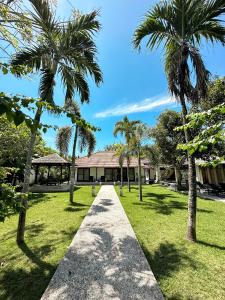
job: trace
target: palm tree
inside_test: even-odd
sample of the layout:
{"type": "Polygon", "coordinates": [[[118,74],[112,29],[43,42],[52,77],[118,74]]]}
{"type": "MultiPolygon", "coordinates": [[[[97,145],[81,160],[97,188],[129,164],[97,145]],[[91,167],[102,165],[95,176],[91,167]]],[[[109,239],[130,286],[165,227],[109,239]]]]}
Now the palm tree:
{"type": "Polygon", "coordinates": [[[123,186],[123,166],[125,158],[127,158],[127,156],[129,156],[128,152],[127,145],[121,144],[114,144],[115,156],[118,157],[118,161],[120,168],[120,172],[121,178],[120,183],[121,189],[123,186]]]}
{"type": "MultiPolygon", "coordinates": [[[[144,20],[137,28],[134,35],[134,47],[140,49],[141,41],[148,36],[147,46],[150,50],[157,48],[160,44],[164,44],[165,54],[165,69],[170,90],[180,103],[182,108],[183,123],[185,124],[188,111],[187,106],[187,102],[194,104],[198,102],[200,97],[205,97],[207,90],[207,85],[209,73],[206,69],[198,48],[203,38],[207,41],[225,43],[225,28],[219,18],[225,11],[225,2],[221,0],[213,0],[209,1],[203,0],[173,0],[169,1],[163,1],[153,7],[147,14],[144,20]]],[[[188,155],[189,181],[188,218],[187,240],[196,241],[196,182],[195,159],[192,155],[188,155]]],[[[185,136],[187,142],[191,139],[191,133],[186,129],[185,136]]]]}
{"type": "MultiPolygon", "coordinates": [[[[76,91],[79,95],[82,103],[89,101],[89,90],[86,78],[89,73],[92,77],[97,85],[102,81],[102,74],[96,60],[97,49],[93,40],[93,34],[100,30],[100,25],[96,18],[98,14],[96,11],[83,15],[79,14],[73,19],[64,23],[56,21],[47,0],[29,0],[33,6],[34,12],[32,15],[34,22],[38,25],[40,38],[38,45],[32,45],[21,50],[12,57],[11,63],[13,66],[24,65],[39,73],[41,77],[39,88],[40,97],[43,102],[47,102],[54,105],[53,94],[56,76],[61,77],[62,82],[66,90],[66,99],[71,99],[76,91]]],[[[29,181],[31,169],[31,164],[33,151],[37,130],[31,133],[30,143],[28,149],[26,164],[24,174],[23,195],[29,191],[29,181]]],[[[17,235],[17,242],[20,243],[24,241],[25,223],[26,218],[27,202],[25,195],[22,200],[22,207],[19,215],[19,219],[17,235]]],[[[42,111],[42,105],[38,105],[34,118],[34,122],[37,128],[39,127],[42,111]]]]}
{"type": "MultiPolygon", "coordinates": [[[[118,121],[115,125],[113,133],[115,137],[120,133],[122,135],[124,135],[128,149],[129,149],[131,140],[134,135],[135,126],[141,122],[138,120],[130,121],[127,116],[125,116],[122,121],[118,121]]],[[[129,171],[130,157],[128,154],[127,159],[127,171],[128,189],[130,193],[130,180],[129,171]]]]}
{"type": "Polygon", "coordinates": [[[139,200],[142,201],[142,185],[141,166],[141,158],[145,141],[147,141],[148,138],[149,140],[149,127],[146,125],[142,123],[138,124],[137,123],[134,133],[134,137],[132,138],[131,147],[133,151],[134,155],[135,153],[138,159],[138,176],[139,194],[139,200]]]}
{"type": "MultiPolygon", "coordinates": [[[[95,137],[91,129],[85,127],[77,124],[73,126],[67,126],[61,127],[58,131],[56,139],[56,145],[60,153],[68,154],[69,145],[71,140],[73,128],[74,130],[73,146],[72,153],[72,162],[70,174],[70,195],[69,199],[71,204],[73,204],[74,193],[75,177],[75,163],[76,155],[77,141],[79,144],[79,151],[82,153],[86,148],[88,151],[88,156],[93,152],[95,147],[96,141],[95,137]]],[[[71,101],[67,101],[65,108],[69,113],[74,115],[74,117],[79,118],[81,117],[79,107],[74,101],[70,100],[71,101]]]]}

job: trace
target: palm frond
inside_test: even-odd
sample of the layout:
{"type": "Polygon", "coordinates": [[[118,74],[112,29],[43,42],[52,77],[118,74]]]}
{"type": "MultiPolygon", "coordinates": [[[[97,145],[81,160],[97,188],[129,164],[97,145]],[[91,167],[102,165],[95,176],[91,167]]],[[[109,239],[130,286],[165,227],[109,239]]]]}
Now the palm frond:
{"type": "Polygon", "coordinates": [[[55,78],[55,75],[53,71],[49,69],[42,69],[41,72],[41,77],[39,89],[39,93],[41,98],[46,101],[52,104],[54,104],[53,95],[55,83],[54,76],[55,78]]]}
{"type": "Polygon", "coordinates": [[[59,150],[60,154],[65,156],[66,158],[68,155],[69,145],[71,138],[72,132],[72,128],[69,126],[64,126],[59,129],[56,136],[56,148],[59,150]]]}
{"type": "Polygon", "coordinates": [[[50,5],[50,2],[46,0],[29,0],[33,8],[34,12],[30,12],[31,16],[35,23],[41,30],[42,32],[47,33],[47,35],[51,32],[58,30],[59,30],[59,27],[52,12],[52,9],[50,5]]]}
{"type": "Polygon", "coordinates": [[[78,103],[73,100],[69,98],[66,98],[65,102],[64,107],[68,113],[75,115],[75,116],[80,117],[81,115],[80,111],[80,107],[79,107],[78,103]]]}
{"type": "Polygon", "coordinates": [[[84,75],[78,70],[74,70],[74,69],[62,63],[61,62],[59,69],[59,71],[61,74],[62,81],[67,90],[66,89],[67,97],[72,99],[76,90],[79,94],[81,99],[82,104],[84,102],[89,102],[89,96],[90,94],[89,87],[84,75]]]}
{"type": "Polygon", "coordinates": [[[44,44],[36,46],[33,46],[29,48],[25,48],[21,50],[12,56],[10,63],[11,65],[15,66],[20,65],[24,65],[31,68],[36,71],[39,71],[40,69],[43,65],[43,56],[49,51],[48,47],[44,44]]]}
{"type": "Polygon", "coordinates": [[[96,143],[96,139],[94,134],[91,130],[87,128],[79,127],[79,146],[81,154],[86,148],[89,156],[94,150],[96,143]]]}
{"type": "Polygon", "coordinates": [[[97,10],[92,11],[91,13],[83,14],[79,11],[77,9],[74,13],[74,17],[72,21],[70,22],[69,26],[71,31],[77,31],[75,32],[85,31],[86,34],[86,32],[93,33],[99,31],[101,28],[100,22],[96,19],[99,15],[99,11],[97,10]]]}

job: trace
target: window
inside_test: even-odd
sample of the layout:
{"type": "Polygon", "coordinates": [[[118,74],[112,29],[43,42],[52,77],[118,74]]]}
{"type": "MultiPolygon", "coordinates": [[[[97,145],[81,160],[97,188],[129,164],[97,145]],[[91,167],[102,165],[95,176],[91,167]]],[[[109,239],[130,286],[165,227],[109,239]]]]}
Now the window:
{"type": "MultiPolygon", "coordinates": [[[[134,168],[132,167],[130,168],[129,169],[129,175],[130,175],[129,177],[130,181],[135,181],[135,175],[134,168]]],[[[123,168],[123,180],[125,181],[129,180],[127,178],[127,168],[123,168]]]]}
{"type": "Polygon", "coordinates": [[[90,169],[88,168],[79,168],[78,171],[77,177],[77,181],[81,181],[79,182],[85,181],[89,181],[90,177],[90,169]]]}

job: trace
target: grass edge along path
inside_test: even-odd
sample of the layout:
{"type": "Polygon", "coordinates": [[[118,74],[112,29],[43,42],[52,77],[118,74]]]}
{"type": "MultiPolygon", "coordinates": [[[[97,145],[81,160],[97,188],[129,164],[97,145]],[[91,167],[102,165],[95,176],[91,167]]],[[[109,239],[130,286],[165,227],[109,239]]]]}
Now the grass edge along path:
{"type": "Polygon", "coordinates": [[[147,258],[155,276],[166,299],[171,299],[175,300],[182,299],[225,299],[225,204],[220,202],[198,199],[197,227],[198,239],[198,243],[195,244],[185,240],[187,216],[187,196],[157,185],[145,185],[143,188],[143,203],[139,202],[138,197],[138,187],[133,186],[130,194],[124,186],[124,196],[120,198],[122,204],[131,224],[147,258]]]}
{"type": "Polygon", "coordinates": [[[25,239],[26,243],[19,248],[16,243],[16,231],[18,219],[18,215],[12,216],[3,223],[0,224],[0,300],[39,300],[48,284],[59,262],[63,257],[74,236],[87,213],[94,199],[91,195],[91,186],[76,187],[74,201],[74,205],[69,204],[69,193],[63,193],[32,194],[27,216],[27,222],[25,239]]]}

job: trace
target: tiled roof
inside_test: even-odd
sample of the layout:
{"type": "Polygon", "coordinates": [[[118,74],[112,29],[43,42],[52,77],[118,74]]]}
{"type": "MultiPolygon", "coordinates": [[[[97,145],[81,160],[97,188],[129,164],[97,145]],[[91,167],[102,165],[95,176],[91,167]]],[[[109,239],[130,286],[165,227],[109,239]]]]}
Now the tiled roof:
{"type": "Polygon", "coordinates": [[[56,153],[52,154],[42,157],[38,158],[32,160],[32,164],[54,164],[52,165],[57,164],[69,164],[69,162],[63,158],[61,157],[56,153]]]}
{"type": "MultiPolygon", "coordinates": [[[[119,158],[115,156],[115,152],[113,151],[102,151],[93,154],[88,157],[87,156],[78,158],[76,160],[76,166],[79,167],[119,167],[118,159],[119,158]]],[[[133,157],[130,160],[130,167],[136,167],[138,166],[138,162],[137,158],[133,157]]],[[[147,166],[147,162],[146,160],[142,160],[141,162],[142,166],[147,166]]],[[[126,167],[127,163],[125,158],[123,166],[126,167]]]]}

